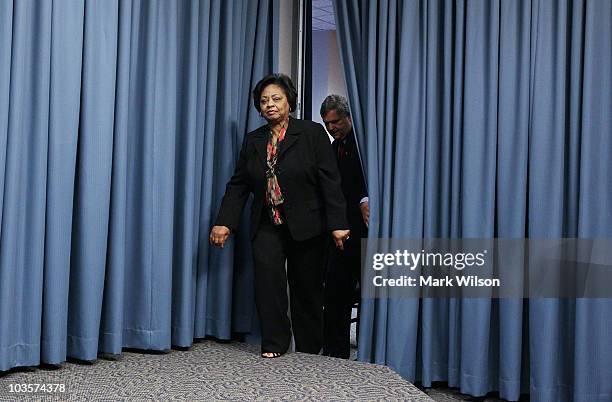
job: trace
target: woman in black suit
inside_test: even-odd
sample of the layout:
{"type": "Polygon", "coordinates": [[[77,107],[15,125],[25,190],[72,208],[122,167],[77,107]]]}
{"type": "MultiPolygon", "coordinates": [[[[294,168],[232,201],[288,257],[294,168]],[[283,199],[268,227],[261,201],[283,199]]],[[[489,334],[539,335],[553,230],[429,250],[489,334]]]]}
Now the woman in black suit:
{"type": "Polygon", "coordinates": [[[234,173],[227,185],[219,213],[210,234],[210,243],[222,247],[232,231],[237,229],[242,208],[250,193],[254,195],[251,214],[251,235],[255,274],[255,298],[262,331],[261,357],[279,357],[288,350],[291,336],[291,324],[287,316],[288,304],[286,288],[289,282],[291,302],[291,315],[297,351],[316,354],[321,350],[323,335],[323,285],[326,241],[329,231],[340,250],[349,235],[345,204],[337,164],[328,136],[320,124],[291,118],[288,114],[295,109],[297,93],[289,77],[281,74],[265,76],[253,90],[254,106],[266,120],[267,124],[246,135],[234,173]]]}

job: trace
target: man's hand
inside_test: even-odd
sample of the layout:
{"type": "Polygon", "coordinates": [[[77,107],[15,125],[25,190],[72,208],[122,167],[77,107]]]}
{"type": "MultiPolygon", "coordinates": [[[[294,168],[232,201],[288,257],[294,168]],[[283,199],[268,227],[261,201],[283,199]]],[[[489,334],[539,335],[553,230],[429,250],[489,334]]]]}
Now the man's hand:
{"type": "Polygon", "coordinates": [[[332,235],[333,239],[336,245],[340,250],[344,250],[344,241],[349,240],[350,230],[333,230],[332,235]]]}
{"type": "Polygon", "coordinates": [[[219,247],[223,248],[226,241],[230,234],[230,229],[225,226],[213,226],[210,233],[209,240],[210,244],[219,247]]]}
{"type": "Polygon", "coordinates": [[[369,202],[367,201],[365,201],[360,204],[360,209],[362,216],[364,222],[367,228],[369,225],[369,202]]]}

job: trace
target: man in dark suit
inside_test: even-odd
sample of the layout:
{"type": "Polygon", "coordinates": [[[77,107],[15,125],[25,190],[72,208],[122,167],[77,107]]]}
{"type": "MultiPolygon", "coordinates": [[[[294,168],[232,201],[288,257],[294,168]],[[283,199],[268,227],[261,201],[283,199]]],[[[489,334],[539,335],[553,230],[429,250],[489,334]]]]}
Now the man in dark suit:
{"type": "Polygon", "coordinates": [[[369,206],[365,181],[362,166],[352,125],[348,103],[345,98],[338,95],[330,95],[324,101],[321,107],[320,114],[329,133],[334,139],[333,148],[336,156],[341,177],[341,188],[347,203],[347,215],[351,237],[344,245],[344,250],[330,249],[325,285],[324,329],[325,335],[324,354],[334,357],[348,358],[350,353],[350,329],[352,306],[359,297],[358,286],[360,279],[361,238],[367,237],[367,227],[369,216],[369,206]]]}

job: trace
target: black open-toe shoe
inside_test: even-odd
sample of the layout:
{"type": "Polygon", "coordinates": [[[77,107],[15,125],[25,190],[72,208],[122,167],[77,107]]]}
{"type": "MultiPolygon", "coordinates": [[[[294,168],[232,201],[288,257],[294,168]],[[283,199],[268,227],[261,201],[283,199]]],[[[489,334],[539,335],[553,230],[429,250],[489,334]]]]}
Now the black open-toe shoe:
{"type": "Polygon", "coordinates": [[[275,352],[262,352],[261,355],[262,358],[277,358],[283,355],[285,353],[275,352]],[[269,356],[266,356],[266,354],[269,354],[269,356]]]}

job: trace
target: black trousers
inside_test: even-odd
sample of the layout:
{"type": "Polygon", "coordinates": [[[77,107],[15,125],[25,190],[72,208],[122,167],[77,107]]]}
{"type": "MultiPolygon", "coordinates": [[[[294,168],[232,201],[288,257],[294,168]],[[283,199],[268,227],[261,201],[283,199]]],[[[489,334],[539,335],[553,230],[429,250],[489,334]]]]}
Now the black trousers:
{"type": "Polygon", "coordinates": [[[360,279],[360,254],[356,252],[350,253],[339,251],[334,245],[330,245],[329,257],[325,279],[324,326],[324,344],[323,355],[348,359],[350,354],[350,331],[352,307],[355,302],[359,300],[359,293],[356,289],[360,279]]]}
{"type": "Polygon", "coordinates": [[[262,331],[262,352],[286,352],[289,347],[291,338],[291,324],[293,324],[293,332],[297,351],[316,354],[321,350],[323,341],[323,278],[325,270],[326,237],[324,234],[304,241],[294,241],[285,224],[275,227],[266,216],[262,221],[252,243],[254,262],[255,296],[257,309],[262,331]],[[288,308],[287,283],[289,284],[291,315],[291,323],[287,315],[288,308]]]}

